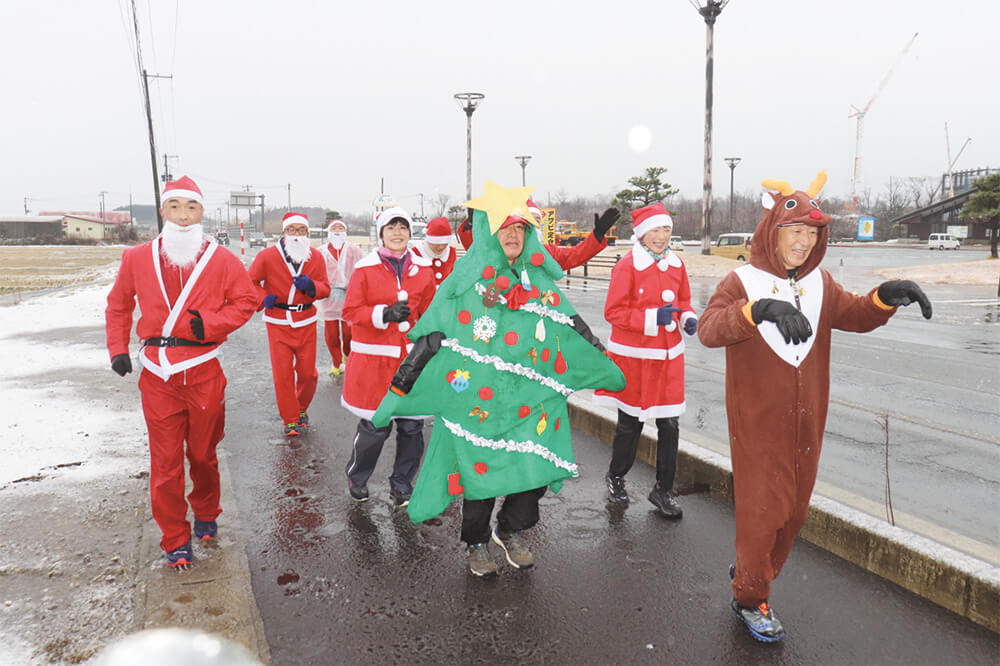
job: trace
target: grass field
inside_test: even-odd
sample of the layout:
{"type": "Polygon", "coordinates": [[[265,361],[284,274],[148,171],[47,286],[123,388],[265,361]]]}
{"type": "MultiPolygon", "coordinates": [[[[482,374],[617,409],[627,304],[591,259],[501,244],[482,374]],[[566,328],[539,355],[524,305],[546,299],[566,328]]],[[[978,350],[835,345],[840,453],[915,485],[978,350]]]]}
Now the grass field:
{"type": "Polygon", "coordinates": [[[124,246],[60,246],[0,246],[0,294],[36,291],[90,281],[110,265],[119,263],[124,246]]]}

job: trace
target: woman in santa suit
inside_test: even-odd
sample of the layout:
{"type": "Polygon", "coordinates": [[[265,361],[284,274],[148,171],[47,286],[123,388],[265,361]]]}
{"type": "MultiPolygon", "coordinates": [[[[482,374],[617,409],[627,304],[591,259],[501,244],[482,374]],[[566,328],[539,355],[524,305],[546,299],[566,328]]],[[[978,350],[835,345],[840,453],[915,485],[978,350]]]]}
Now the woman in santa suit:
{"type": "Polygon", "coordinates": [[[418,255],[430,260],[435,284],[439,285],[452,271],[457,256],[455,248],[451,246],[452,234],[447,218],[439,217],[431,220],[425,229],[425,239],[414,246],[413,251],[418,255]]]}
{"type": "MultiPolygon", "coordinates": [[[[343,308],[343,319],[350,323],[352,333],[351,352],[347,360],[344,386],[341,397],[342,405],[360,418],[350,460],[346,468],[350,495],[357,501],[366,501],[369,496],[367,485],[392,426],[377,429],[370,420],[389,387],[394,374],[412,346],[406,334],[428,307],[436,290],[429,260],[415,254],[407,248],[412,223],[409,214],[400,207],[383,210],[376,219],[376,230],[379,246],[357,263],[349,283],[343,308]]],[[[396,456],[390,482],[390,494],[396,508],[407,506],[424,448],[422,430],[423,420],[397,418],[396,456]]]]}
{"type": "Polygon", "coordinates": [[[325,261],[331,292],[329,297],[315,302],[319,318],[324,321],[324,338],[332,360],[332,364],[328,374],[339,377],[344,372],[343,359],[347,357],[350,351],[351,333],[350,325],[342,319],[342,310],[347,286],[356,264],[363,256],[363,251],[357,246],[347,241],[347,227],[343,220],[335,219],[328,224],[328,243],[319,249],[325,261]]]}
{"type": "Polygon", "coordinates": [[[677,255],[668,249],[673,221],[662,204],[657,203],[633,211],[634,247],[614,266],[605,308],[605,318],[613,326],[607,347],[610,358],[619,366],[626,378],[626,388],[617,392],[598,389],[594,396],[594,403],[618,408],[618,420],[610,466],[606,478],[610,501],[623,504],[629,503],[624,478],[634,462],[644,420],[654,419],[657,426],[656,484],[648,498],[664,517],[679,519],[683,513],[672,490],[679,436],[678,417],[685,411],[683,341],[681,329],[689,336],[697,332],[697,317],[690,304],[690,289],[686,268],[677,255]]]}

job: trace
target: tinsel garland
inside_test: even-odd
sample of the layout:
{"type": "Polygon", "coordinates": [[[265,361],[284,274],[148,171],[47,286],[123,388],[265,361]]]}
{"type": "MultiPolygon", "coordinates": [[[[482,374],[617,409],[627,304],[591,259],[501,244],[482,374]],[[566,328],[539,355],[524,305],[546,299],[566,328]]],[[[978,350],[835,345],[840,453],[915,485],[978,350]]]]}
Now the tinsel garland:
{"type": "Polygon", "coordinates": [[[441,342],[442,346],[450,348],[457,353],[479,363],[491,365],[498,370],[512,373],[535,381],[567,397],[575,391],[552,378],[541,374],[530,368],[514,363],[510,363],[495,355],[484,355],[472,349],[462,346],[455,338],[448,338],[441,342]]]}
{"type": "Polygon", "coordinates": [[[474,446],[510,452],[525,453],[530,453],[538,456],[558,467],[566,470],[575,476],[578,475],[578,466],[574,463],[564,460],[547,448],[537,443],[528,441],[494,440],[480,436],[465,429],[460,425],[442,417],[441,420],[451,433],[466,440],[474,446]]]}

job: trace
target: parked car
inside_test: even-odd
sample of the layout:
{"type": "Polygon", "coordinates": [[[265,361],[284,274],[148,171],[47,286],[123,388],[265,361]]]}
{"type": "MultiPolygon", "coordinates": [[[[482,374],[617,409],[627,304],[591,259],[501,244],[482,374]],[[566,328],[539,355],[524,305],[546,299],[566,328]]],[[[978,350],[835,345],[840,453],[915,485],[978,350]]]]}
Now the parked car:
{"type": "Polygon", "coordinates": [[[230,240],[228,233],[224,231],[218,231],[215,236],[216,240],[220,245],[229,246],[230,240]]]}
{"type": "Polygon", "coordinates": [[[250,238],[250,247],[266,247],[268,243],[267,239],[262,232],[252,232],[250,238]]]}
{"type": "Polygon", "coordinates": [[[669,241],[669,248],[674,251],[684,251],[683,242],[683,238],[679,236],[672,235],[669,241]]]}
{"type": "Polygon", "coordinates": [[[739,261],[745,261],[749,260],[751,253],[751,245],[752,233],[725,233],[720,235],[710,249],[711,254],[738,260],[739,261]]]}
{"type": "Polygon", "coordinates": [[[958,250],[961,244],[959,239],[951,234],[943,233],[931,233],[928,239],[928,249],[932,250],[937,249],[941,250],[950,249],[958,250]]]}

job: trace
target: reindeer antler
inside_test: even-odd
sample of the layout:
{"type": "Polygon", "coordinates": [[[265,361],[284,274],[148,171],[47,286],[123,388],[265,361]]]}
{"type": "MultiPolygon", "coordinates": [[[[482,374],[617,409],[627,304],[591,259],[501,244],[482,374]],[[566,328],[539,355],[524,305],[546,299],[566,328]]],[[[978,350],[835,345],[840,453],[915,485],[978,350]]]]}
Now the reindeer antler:
{"type": "Polygon", "coordinates": [[[827,175],[825,170],[821,170],[813,180],[805,192],[812,198],[815,198],[820,192],[827,181],[827,175]]]}
{"type": "Polygon", "coordinates": [[[778,190],[782,195],[787,196],[792,194],[795,192],[795,188],[790,185],[787,181],[782,181],[771,179],[766,179],[761,182],[763,187],[773,190],[778,190]]]}

